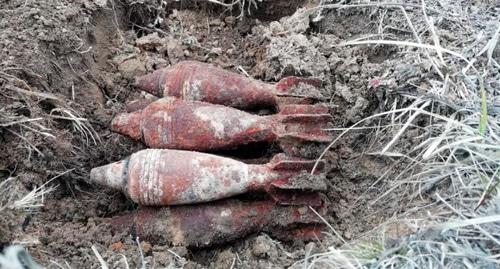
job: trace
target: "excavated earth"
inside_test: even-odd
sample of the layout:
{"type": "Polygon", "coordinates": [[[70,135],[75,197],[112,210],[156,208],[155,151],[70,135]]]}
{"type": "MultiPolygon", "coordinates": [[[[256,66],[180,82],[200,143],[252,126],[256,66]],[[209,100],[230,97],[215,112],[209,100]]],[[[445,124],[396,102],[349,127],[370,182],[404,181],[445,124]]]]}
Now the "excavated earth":
{"type": "MultiPolygon", "coordinates": [[[[198,60],[265,81],[275,82],[287,75],[320,77],[324,82],[323,93],[334,117],[333,127],[346,127],[367,116],[382,110],[391,102],[392,90],[408,87],[406,82],[419,76],[405,69],[404,61],[397,57],[397,50],[390,47],[338,47],[334,45],[377,30],[377,24],[371,16],[372,9],[359,9],[322,11],[321,20],[314,20],[319,14],[303,12],[319,4],[314,1],[264,1],[240,20],[240,9],[231,10],[202,1],[60,0],[7,0],[0,3],[0,181],[14,177],[11,195],[18,197],[46,183],[57,189],[43,196],[44,206],[34,210],[7,210],[0,223],[0,249],[12,244],[24,244],[37,261],[50,268],[69,265],[73,268],[99,268],[99,262],[91,247],[95,247],[110,267],[125,268],[124,258],[132,269],[144,263],[159,268],[169,266],[197,268],[278,268],[290,266],[304,257],[306,251],[314,253],[341,242],[329,237],[321,242],[281,242],[263,234],[254,234],[234,243],[199,249],[157,244],[132,238],[129,234],[111,234],[106,219],[134,210],[136,206],[119,193],[87,182],[91,168],[119,160],[145,146],[109,131],[109,122],[115,114],[124,111],[127,103],[136,99],[151,98],[133,87],[134,77],[186,60],[198,60]],[[373,79],[383,76],[392,83],[380,85],[373,79]],[[11,123],[22,119],[38,119],[34,122],[11,123]]],[[[354,240],[404,208],[404,203],[391,202],[371,203],[380,195],[375,188],[370,188],[392,163],[363,153],[374,142],[370,131],[354,132],[338,143],[326,154],[327,200],[329,210],[325,218],[345,240],[354,240]]],[[[303,149],[318,153],[325,146],[303,149]]]]}

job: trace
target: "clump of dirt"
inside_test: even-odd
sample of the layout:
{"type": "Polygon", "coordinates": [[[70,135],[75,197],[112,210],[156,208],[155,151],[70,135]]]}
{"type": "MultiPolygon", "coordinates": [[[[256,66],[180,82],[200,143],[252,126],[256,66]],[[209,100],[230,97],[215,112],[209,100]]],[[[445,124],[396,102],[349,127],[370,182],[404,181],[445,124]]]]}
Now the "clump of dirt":
{"type": "Polygon", "coordinates": [[[300,83],[297,85],[295,85],[286,91],[292,95],[300,96],[304,96],[313,99],[320,100],[324,99],[324,97],[321,92],[317,87],[310,84],[304,83],[300,83]]]}
{"type": "Polygon", "coordinates": [[[325,191],[327,190],[327,186],[325,182],[326,180],[326,174],[322,173],[311,174],[308,172],[303,171],[299,174],[290,178],[288,186],[292,187],[296,189],[301,189],[306,190],[310,189],[320,191],[325,191]]]}
{"type": "Polygon", "coordinates": [[[270,42],[268,51],[266,57],[269,62],[265,62],[268,66],[266,76],[268,78],[278,79],[288,75],[307,76],[316,76],[324,79],[329,73],[330,70],[328,65],[327,60],[309,40],[304,34],[293,34],[285,37],[273,37],[270,42]]]}
{"type": "MultiPolygon", "coordinates": [[[[97,266],[98,262],[91,248],[93,245],[111,266],[124,266],[122,253],[131,267],[139,266],[144,262],[158,266],[170,266],[225,268],[235,265],[242,268],[279,267],[290,266],[312,249],[319,252],[320,246],[278,242],[264,234],[251,236],[234,244],[202,249],[193,249],[152,244],[146,241],[138,241],[127,234],[111,234],[106,219],[135,209],[135,205],[119,193],[86,183],[91,168],[121,159],[142,148],[141,144],[109,131],[109,122],[116,113],[125,111],[126,103],[136,99],[151,98],[133,87],[134,77],[185,60],[198,60],[270,82],[275,82],[288,75],[319,77],[325,84],[320,91],[331,107],[335,126],[344,127],[385,106],[386,93],[395,85],[408,91],[407,78],[419,79],[413,69],[422,67],[409,66],[394,71],[397,51],[383,46],[374,50],[358,47],[338,47],[334,46],[356,35],[369,32],[373,26],[360,27],[359,22],[365,20],[365,11],[326,13],[320,22],[312,22],[313,15],[302,10],[279,21],[276,14],[293,14],[294,4],[274,14],[263,9],[261,19],[247,16],[240,20],[238,14],[221,12],[211,4],[199,9],[172,9],[180,3],[157,1],[111,1],[86,0],[70,1],[60,0],[38,3],[21,0],[0,3],[0,24],[4,30],[0,34],[0,88],[5,89],[0,96],[0,138],[4,146],[0,152],[0,175],[10,175],[16,178],[17,190],[24,193],[63,173],[51,182],[58,189],[45,198],[45,206],[35,213],[27,215],[16,212],[4,227],[9,233],[0,233],[0,244],[25,243],[37,261],[47,265],[52,261],[62,264],[67,261],[74,268],[97,266]]],[[[398,205],[387,204],[384,208],[375,207],[366,201],[377,199],[378,193],[369,189],[390,164],[378,158],[362,154],[371,143],[370,133],[360,132],[350,136],[326,154],[327,203],[330,209],[326,218],[347,240],[368,231],[397,210],[398,205]]],[[[316,157],[326,145],[303,147],[303,156],[316,157]]],[[[275,11],[286,1],[263,1],[275,11]]]]}
{"type": "Polygon", "coordinates": [[[324,150],[327,145],[326,143],[308,142],[297,143],[289,142],[283,142],[282,145],[285,146],[289,143],[293,143],[293,148],[291,151],[293,155],[298,156],[305,158],[314,159],[318,158],[324,150]]]}

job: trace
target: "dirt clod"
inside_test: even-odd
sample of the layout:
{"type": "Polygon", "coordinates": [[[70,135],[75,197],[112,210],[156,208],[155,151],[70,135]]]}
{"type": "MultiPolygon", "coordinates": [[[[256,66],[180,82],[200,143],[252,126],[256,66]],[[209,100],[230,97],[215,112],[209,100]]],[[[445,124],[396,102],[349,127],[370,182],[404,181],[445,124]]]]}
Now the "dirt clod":
{"type": "Polygon", "coordinates": [[[294,34],[284,37],[272,37],[267,53],[268,65],[269,65],[266,76],[276,80],[288,75],[307,76],[311,76],[323,78],[328,74],[330,70],[326,58],[316,49],[305,35],[301,34],[294,34]]]}
{"type": "Polygon", "coordinates": [[[257,237],[256,236],[252,249],[252,254],[258,258],[265,258],[271,256],[278,256],[277,250],[278,252],[278,250],[276,246],[273,241],[272,242],[268,236],[261,235],[257,237]]]}
{"type": "Polygon", "coordinates": [[[143,50],[148,51],[157,51],[159,47],[164,46],[162,45],[166,43],[166,38],[160,38],[157,32],[154,32],[154,33],[147,35],[137,39],[135,42],[136,46],[143,50]]]}
{"type": "Polygon", "coordinates": [[[142,61],[141,61],[137,59],[129,59],[119,64],[118,70],[126,77],[131,78],[136,77],[136,76],[145,72],[145,67],[142,61]]]}
{"type": "Polygon", "coordinates": [[[326,191],[327,187],[325,182],[326,176],[327,175],[323,173],[311,175],[310,173],[304,171],[301,173],[289,179],[289,186],[294,188],[297,189],[306,189],[304,190],[310,189],[320,191],[326,191]]]}

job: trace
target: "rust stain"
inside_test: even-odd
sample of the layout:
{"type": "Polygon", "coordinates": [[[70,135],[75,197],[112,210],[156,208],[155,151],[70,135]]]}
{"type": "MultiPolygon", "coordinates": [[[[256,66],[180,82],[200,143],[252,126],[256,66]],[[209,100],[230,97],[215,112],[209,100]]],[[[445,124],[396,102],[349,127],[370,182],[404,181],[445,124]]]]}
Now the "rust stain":
{"type": "MultiPolygon", "coordinates": [[[[160,98],[155,101],[144,100],[128,105],[128,112],[116,116],[110,125],[113,131],[143,142],[146,146],[154,148],[138,151],[124,161],[93,169],[91,176],[94,181],[123,191],[136,203],[147,206],[170,206],[166,207],[140,207],[136,212],[113,219],[113,228],[127,230],[143,239],[143,248],[147,253],[155,242],[201,247],[229,242],[255,232],[264,231],[276,237],[286,240],[310,240],[322,237],[325,225],[308,207],[315,207],[318,212],[326,211],[322,192],[326,190],[322,184],[300,185],[296,177],[303,171],[310,171],[317,161],[293,157],[306,142],[323,143],[330,142],[332,138],[323,128],[332,118],[326,105],[314,104],[324,98],[318,90],[322,81],[314,78],[287,77],[274,84],[261,82],[205,63],[186,61],[136,79],[136,86],[160,98]],[[285,154],[277,154],[268,164],[249,164],[229,158],[198,152],[228,149],[253,142],[266,142],[280,145],[285,154]],[[225,198],[253,191],[267,192],[267,200],[243,201],[225,198]],[[253,109],[267,107],[279,112],[268,116],[261,116],[245,112],[239,109],[253,109]]],[[[112,250],[123,249],[123,242],[117,242],[111,245],[112,250]]],[[[319,162],[317,171],[322,169],[323,162],[319,162]]]]}

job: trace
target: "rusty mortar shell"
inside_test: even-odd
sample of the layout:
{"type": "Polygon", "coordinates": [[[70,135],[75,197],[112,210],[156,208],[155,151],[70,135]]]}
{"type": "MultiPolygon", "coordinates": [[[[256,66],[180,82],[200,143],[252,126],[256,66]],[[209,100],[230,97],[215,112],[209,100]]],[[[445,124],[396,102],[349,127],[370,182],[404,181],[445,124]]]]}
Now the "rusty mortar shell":
{"type": "Polygon", "coordinates": [[[295,204],[322,205],[322,199],[320,192],[326,191],[326,184],[320,180],[309,187],[295,184],[293,177],[304,170],[311,170],[316,161],[298,158],[288,157],[283,154],[277,154],[268,164],[247,164],[233,159],[205,153],[189,151],[158,149],[145,149],[133,154],[127,159],[92,169],[90,177],[90,181],[122,191],[135,202],[142,205],[173,205],[199,203],[217,200],[248,192],[266,192],[277,201],[283,204],[295,204]]]}
{"type": "Polygon", "coordinates": [[[144,109],[126,113],[118,114],[111,123],[111,130],[142,142],[147,146],[153,148],[161,148],[206,151],[210,151],[235,148],[239,146],[253,142],[284,143],[289,144],[295,142],[313,142],[324,143],[332,141],[330,135],[322,129],[332,120],[327,107],[319,104],[313,105],[287,105],[277,114],[266,116],[260,116],[252,114],[230,107],[195,101],[186,101],[174,98],[163,98],[147,105],[144,109]]]}
{"type": "MultiPolygon", "coordinates": [[[[164,207],[139,207],[136,211],[126,215],[113,218],[111,227],[118,231],[128,231],[144,240],[156,244],[166,244],[196,247],[204,247],[222,244],[259,232],[265,232],[276,238],[289,241],[300,240],[313,240],[324,237],[323,230],[325,226],[317,215],[306,206],[280,206],[269,200],[259,201],[242,201],[229,199],[205,204],[164,207]]],[[[324,214],[325,207],[315,209],[324,214]]]]}
{"type": "Polygon", "coordinates": [[[315,78],[289,77],[284,78],[275,84],[266,83],[235,73],[222,69],[210,64],[193,61],[184,61],[171,66],[154,72],[136,79],[136,87],[159,97],[171,96],[190,101],[201,101],[244,109],[253,109],[267,107],[278,108],[285,104],[310,104],[317,100],[324,100],[318,89],[321,85],[321,81],[315,78]],[[307,85],[307,89],[301,91],[297,90],[299,85],[307,85]]]}

